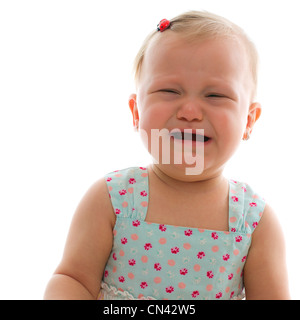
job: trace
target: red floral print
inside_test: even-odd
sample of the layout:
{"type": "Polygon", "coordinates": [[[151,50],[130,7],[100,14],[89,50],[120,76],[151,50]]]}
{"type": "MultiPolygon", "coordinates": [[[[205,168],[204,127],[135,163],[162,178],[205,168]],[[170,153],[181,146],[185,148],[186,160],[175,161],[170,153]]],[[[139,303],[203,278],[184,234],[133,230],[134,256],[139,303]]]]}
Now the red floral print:
{"type": "Polygon", "coordinates": [[[129,180],[129,184],[133,184],[137,182],[136,181],[134,178],[130,178],[129,180]]]}
{"type": "Polygon", "coordinates": [[[128,192],[124,189],[123,189],[119,191],[120,196],[121,195],[124,195],[128,192]]]}
{"type": "Polygon", "coordinates": [[[165,232],[167,228],[166,227],[164,224],[160,224],[159,226],[159,230],[163,232],[165,232]]]}
{"type": "Polygon", "coordinates": [[[138,220],[134,220],[133,222],[132,220],[132,224],[135,228],[136,227],[140,226],[140,221],[138,220]]]}
{"type": "Polygon", "coordinates": [[[128,241],[126,237],[123,237],[121,240],[122,245],[123,244],[126,244],[128,241]]]}
{"type": "Polygon", "coordinates": [[[173,286],[169,286],[165,289],[167,293],[172,293],[174,291],[174,287],[173,286]]]}
{"type": "Polygon", "coordinates": [[[191,294],[193,298],[195,298],[199,295],[199,291],[197,290],[195,291],[193,291],[192,294],[191,294]]]}
{"type": "Polygon", "coordinates": [[[191,229],[187,229],[189,230],[185,230],[184,233],[186,236],[191,236],[193,232],[191,229]]]}
{"type": "Polygon", "coordinates": [[[136,264],[136,260],[134,259],[130,259],[129,261],[128,259],[128,263],[130,266],[134,266],[136,264]]]}
{"type": "Polygon", "coordinates": [[[143,289],[145,289],[148,285],[146,281],[142,281],[144,282],[141,282],[140,287],[143,289]]]}
{"type": "Polygon", "coordinates": [[[217,232],[212,232],[211,237],[215,240],[217,240],[219,236],[218,236],[217,232]]]}
{"type": "Polygon", "coordinates": [[[185,268],[182,268],[180,271],[181,276],[182,275],[186,275],[188,272],[189,271],[185,268]]]}
{"type": "Polygon", "coordinates": [[[154,265],[154,269],[157,271],[160,271],[162,268],[160,263],[155,263],[154,265]]]}
{"type": "Polygon", "coordinates": [[[152,248],[152,244],[150,243],[146,243],[144,246],[145,251],[146,250],[150,250],[152,248]]]}
{"type": "Polygon", "coordinates": [[[212,278],[214,277],[213,271],[207,271],[207,277],[211,279],[212,278]]]}
{"type": "Polygon", "coordinates": [[[142,191],[141,190],[140,195],[145,197],[146,195],[147,197],[147,193],[144,189],[144,191],[142,191]]]}
{"type": "Polygon", "coordinates": [[[199,258],[197,259],[202,259],[205,255],[205,253],[203,252],[198,252],[197,257],[199,258]]]}
{"type": "Polygon", "coordinates": [[[171,253],[176,254],[179,252],[179,248],[178,247],[174,247],[172,248],[171,249],[171,253]]]}
{"type": "Polygon", "coordinates": [[[234,196],[230,197],[232,198],[233,202],[238,202],[238,197],[234,196]]]}
{"type": "Polygon", "coordinates": [[[228,261],[230,257],[230,255],[229,254],[225,254],[224,256],[223,254],[223,259],[224,261],[228,261]]]}
{"type": "Polygon", "coordinates": [[[220,292],[216,294],[216,299],[220,299],[222,296],[222,292],[220,292]]]}
{"type": "Polygon", "coordinates": [[[235,238],[236,243],[237,242],[241,242],[242,240],[242,236],[238,236],[236,237],[235,238]]]}
{"type": "Polygon", "coordinates": [[[118,281],[122,283],[125,282],[125,278],[122,276],[121,275],[118,279],[120,280],[118,281]]]}

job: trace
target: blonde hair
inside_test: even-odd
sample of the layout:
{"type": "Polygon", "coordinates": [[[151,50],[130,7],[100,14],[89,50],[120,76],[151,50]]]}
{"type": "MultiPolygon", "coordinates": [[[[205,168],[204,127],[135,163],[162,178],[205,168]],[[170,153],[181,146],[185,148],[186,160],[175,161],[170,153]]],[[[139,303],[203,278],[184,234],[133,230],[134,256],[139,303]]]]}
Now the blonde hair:
{"type": "MultiPolygon", "coordinates": [[[[253,97],[255,96],[257,84],[258,54],[255,45],[240,27],[228,20],[215,14],[204,11],[190,11],[177,16],[170,20],[170,28],[163,32],[174,32],[184,36],[186,39],[191,41],[200,40],[211,38],[218,38],[222,37],[235,38],[241,40],[245,48],[249,58],[249,65],[253,80],[253,97]]],[[[144,41],[134,61],[134,73],[136,84],[137,85],[140,76],[143,60],[150,43],[160,32],[156,30],[148,35],[144,41]]]]}

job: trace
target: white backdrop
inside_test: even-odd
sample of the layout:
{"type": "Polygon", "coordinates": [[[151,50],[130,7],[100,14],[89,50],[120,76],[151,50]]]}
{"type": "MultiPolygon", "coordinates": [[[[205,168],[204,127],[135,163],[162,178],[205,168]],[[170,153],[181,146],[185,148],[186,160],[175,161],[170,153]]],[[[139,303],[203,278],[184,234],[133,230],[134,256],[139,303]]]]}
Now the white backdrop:
{"type": "Polygon", "coordinates": [[[110,171],[136,165],[146,165],[151,161],[137,135],[133,133],[131,116],[127,101],[130,93],[134,92],[132,69],[133,59],[146,35],[153,30],[162,18],[169,18],[188,10],[208,10],[226,17],[243,27],[257,45],[261,61],[258,97],[263,106],[263,112],[249,141],[241,144],[241,148],[227,166],[226,175],[249,183],[263,195],[277,212],[286,234],[288,266],[292,299],[299,299],[298,256],[299,248],[298,227],[300,223],[299,196],[299,131],[300,101],[299,97],[300,51],[299,40],[300,20],[298,16],[299,0],[278,1],[274,0],[204,0],[100,1],[52,0],[0,1],[0,245],[0,299],[42,299],[46,283],[60,260],[71,219],[77,205],[84,193],[94,181],[110,171]]]}

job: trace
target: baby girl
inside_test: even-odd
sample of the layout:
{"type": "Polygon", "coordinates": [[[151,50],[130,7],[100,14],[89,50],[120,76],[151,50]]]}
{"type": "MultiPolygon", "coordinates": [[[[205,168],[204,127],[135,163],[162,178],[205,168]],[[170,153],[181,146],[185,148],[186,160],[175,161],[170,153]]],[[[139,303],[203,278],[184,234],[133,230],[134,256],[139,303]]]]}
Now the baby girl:
{"type": "Polygon", "coordinates": [[[149,166],[133,167],[111,172],[97,182],[89,189],[77,208],[72,222],[63,257],[48,285],[45,295],[45,299],[243,299],[289,299],[289,295],[283,234],[273,209],[248,184],[224,178],[223,171],[225,166],[243,140],[249,139],[255,123],[261,115],[261,105],[255,101],[257,80],[257,55],[255,47],[241,28],[226,19],[210,13],[191,11],[169,20],[164,19],[146,39],[135,60],[136,92],[130,96],[129,103],[134,125],[154,160],[149,166]]]}

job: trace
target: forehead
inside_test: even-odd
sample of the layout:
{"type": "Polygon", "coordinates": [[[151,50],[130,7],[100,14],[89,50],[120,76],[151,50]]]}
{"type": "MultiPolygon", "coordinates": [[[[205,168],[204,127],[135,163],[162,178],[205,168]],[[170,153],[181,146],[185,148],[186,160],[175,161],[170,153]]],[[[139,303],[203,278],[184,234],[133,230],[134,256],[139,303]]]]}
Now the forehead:
{"type": "Polygon", "coordinates": [[[193,40],[188,40],[177,34],[166,32],[164,33],[158,33],[151,42],[146,51],[141,72],[141,78],[148,78],[147,81],[150,81],[149,77],[160,77],[165,75],[179,73],[183,76],[187,76],[194,75],[200,77],[208,75],[221,78],[234,78],[241,82],[247,75],[249,79],[249,63],[245,48],[239,39],[235,38],[208,38],[193,40]]]}

